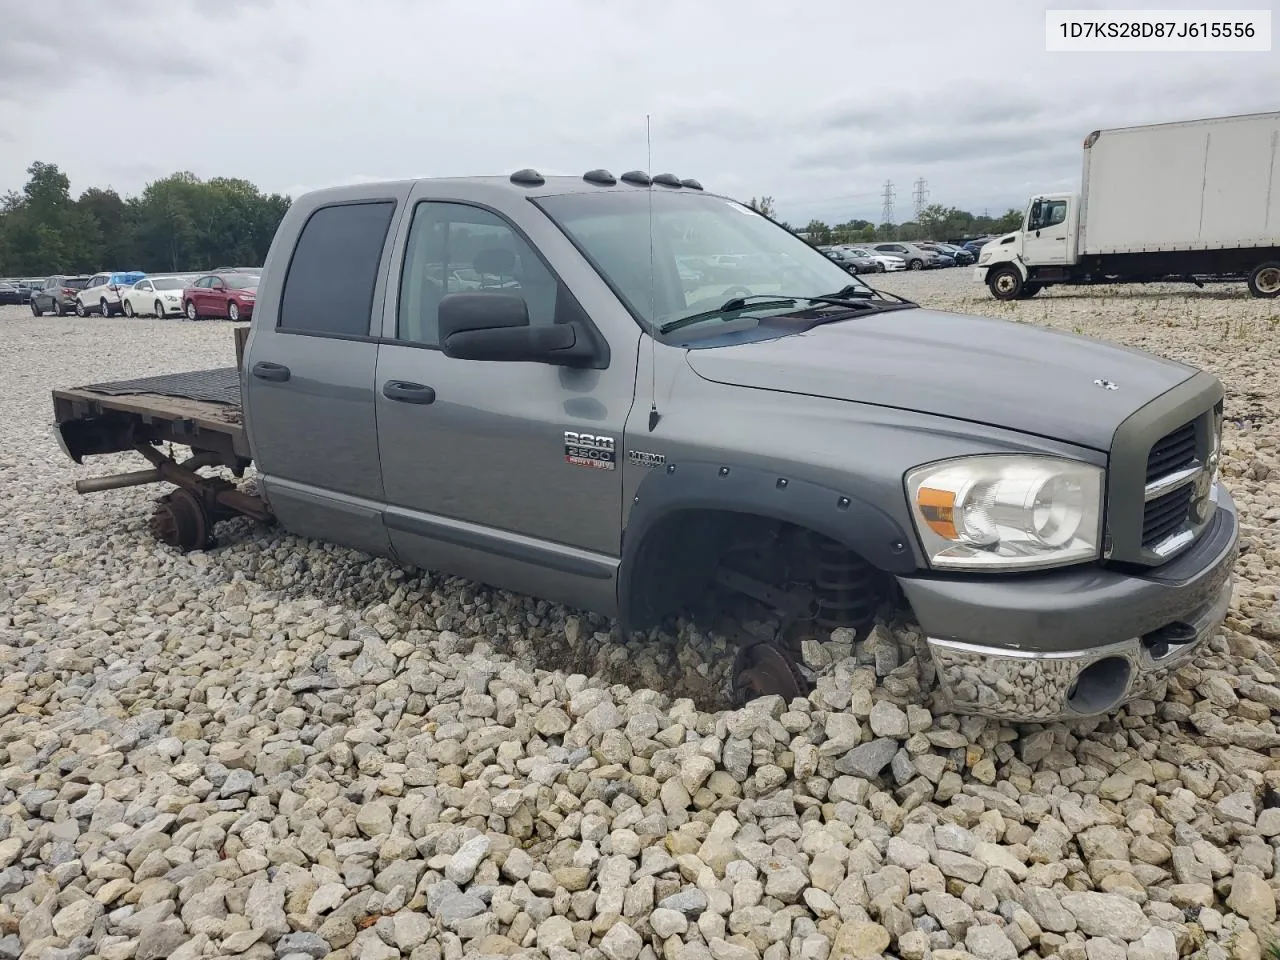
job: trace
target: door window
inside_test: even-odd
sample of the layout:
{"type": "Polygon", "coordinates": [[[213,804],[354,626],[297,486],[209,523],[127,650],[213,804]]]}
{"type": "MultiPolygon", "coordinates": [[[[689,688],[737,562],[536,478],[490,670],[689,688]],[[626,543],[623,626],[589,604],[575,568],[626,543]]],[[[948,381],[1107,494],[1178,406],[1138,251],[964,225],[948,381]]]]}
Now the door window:
{"type": "Polygon", "coordinates": [[[1038,230],[1063,223],[1067,214],[1067,203],[1064,199],[1056,201],[1045,201],[1034,204],[1031,213],[1029,228],[1033,230],[1038,230]]]}
{"type": "Polygon", "coordinates": [[[438,308],[443,295],[455,293],[492,293],[522,296],[526,302],[531,326],[555,323],[559,284],[552,273],[521,235],[505,220],[488,210],[460,203],[425,201],[415,207],[402,269],[397,320],[397,339],[427,346],[438,346],[438,308]]]}
{"type": "Polygon", "coordinates": [[[281,330],[333,336],[368,337],[378,271],[387,235],[395,209],[395,201],[373,201],[321,207],[309,217],[300,235],[286,276],[277,323],[281,330]]]}

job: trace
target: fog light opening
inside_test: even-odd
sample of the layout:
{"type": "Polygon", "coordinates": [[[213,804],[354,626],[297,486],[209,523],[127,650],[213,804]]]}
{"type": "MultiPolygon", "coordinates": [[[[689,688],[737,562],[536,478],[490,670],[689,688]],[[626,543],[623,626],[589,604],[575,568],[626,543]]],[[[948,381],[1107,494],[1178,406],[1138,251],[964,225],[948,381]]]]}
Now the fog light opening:
{"type": "Polygon", "coordinates": [[[1141,639],[1142,645],[1153,660],[1159,660],[1195,641],[1197,637],[1196,629],[1191,625],[1184,622],[1175,621],[1145,635],[1141,639]]]}
{"type": "Polygon", "coordinates": [[[1131,664],[1124,657],[1112,656],[1094,662],[1079,673],[1066,699],[1067,705],[1074,711],[1083,715],[1094,715],[1108,712],[1117,706],[1122,700],[1128,687],[1132,670],[1131,664]]]}

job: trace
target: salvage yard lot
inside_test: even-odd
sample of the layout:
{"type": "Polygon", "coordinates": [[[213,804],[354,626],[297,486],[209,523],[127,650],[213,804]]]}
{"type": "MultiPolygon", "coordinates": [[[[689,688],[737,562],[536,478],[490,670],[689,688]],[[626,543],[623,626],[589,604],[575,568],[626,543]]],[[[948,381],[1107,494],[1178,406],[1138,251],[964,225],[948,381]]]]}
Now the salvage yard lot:
{"type": "MultiPolygon", "coordinates": [[[[408,577],[387,563],[239,522],[224,525],[222,549],[180,557],[146,534],[152,487],[77,497],[70,481],[142,465],[124,455],[71,465],[50,435],[52,387],[233,364],[231,327],[215,322],[32,317],[27,307],[0,307],[0,759],[0,956],[149,957],[342,957],[590,956],[733,960],[897,956],[915,960],[947,948],[994,960],[1026,955],[1077,960],[1255,957],[1272,942],[1280,829],[1280,664],[1280,301],[1251,300],[1242,285],[1059,289],[1003,305],[959,269],[870,278],[872,283],[936,308],[1011,318],[1109,339],[1209,369],[1226,383],[1223,475],[1242,513],[1240,578],[1225,629],[1158,703],[1137,701],[1112,720],[1074,727],[1009,726],[927,710],[910,660],[889,678],[896,705],[866,666],[839,664],[807,701],[714,714],[730,658],[722,642],[689,633],[624,647],[603,620],[455,580],[408,577]]],[[[893,625],[897,641],[910,647],[910,625],[893,625]]]]}

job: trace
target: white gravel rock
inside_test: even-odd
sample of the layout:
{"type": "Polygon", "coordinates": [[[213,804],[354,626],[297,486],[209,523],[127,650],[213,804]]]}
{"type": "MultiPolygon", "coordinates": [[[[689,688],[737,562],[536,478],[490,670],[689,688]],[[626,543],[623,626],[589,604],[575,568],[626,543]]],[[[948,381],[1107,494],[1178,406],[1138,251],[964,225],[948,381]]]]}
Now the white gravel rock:
{"type": "Polygon", "coordinates": [[[998,305],[960,270],[874,279],[929,306],[1001,316],[1114,339],[1212,369],[1227,385],[1223,478],[1239,504],[1244,539],[1226,626],[1158,695],[1089,723],[1017,726],[949,715],[935,700],[918,632],[909,622],[879,624],[864,644],[841,632],[802,651],[818,682],[811,696],[725,711],[730,648],[681,622],[674,633],[627,639],[604,619],[435,574],[412,576],[383,561],[236,521],[219,525],[220,548],[181,556],[152,542],[145,528],[154,488],[75,496],[73,479],[139,467],[124,454],[75,466],[47,434],[50,387],[230,364],[234,350],[226,324],[39,318],[0,306],[7,337],[0,396],[0,480],[7,496],[0,528],[0,957],[197,960],[236,953],[256,960],[545,955],[549,960],[831,960],[835,957],[1057,957],[1061,960],[1177,960],[1259,956],[1272,941],[1280,844],[1280,586],[1280,330],[1273,302],[1247,300],[1235,286],[1051,289],[1028,301],[998,305]]]}

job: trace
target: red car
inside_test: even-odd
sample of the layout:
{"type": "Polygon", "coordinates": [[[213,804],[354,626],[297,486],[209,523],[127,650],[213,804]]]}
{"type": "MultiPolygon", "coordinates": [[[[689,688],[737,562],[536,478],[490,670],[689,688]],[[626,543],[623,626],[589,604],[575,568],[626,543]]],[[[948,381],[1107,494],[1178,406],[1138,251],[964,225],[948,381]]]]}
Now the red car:
{"type": "Polygon", "coordinates": [[[251,320],[260,277],[255,274],[228,272],[209,274],[201,277],[183,290],[183,307],[186,318],[192,321],[209,318],[224,318],[234,321],[251,320]]]}

